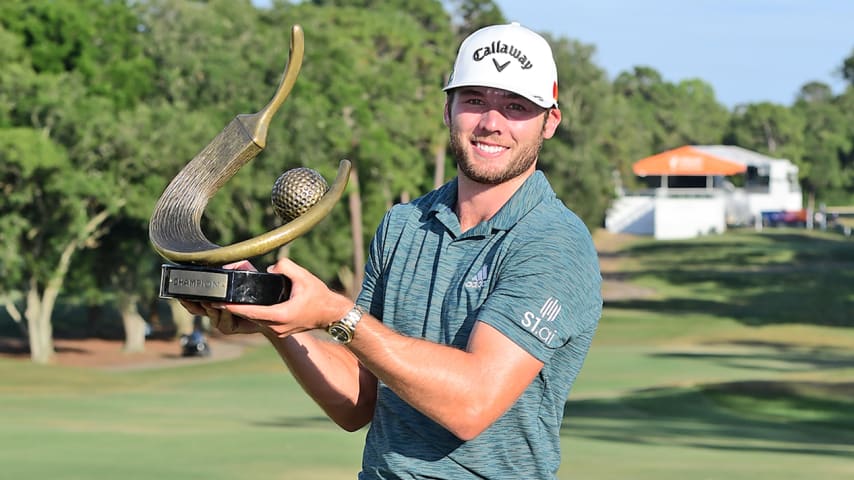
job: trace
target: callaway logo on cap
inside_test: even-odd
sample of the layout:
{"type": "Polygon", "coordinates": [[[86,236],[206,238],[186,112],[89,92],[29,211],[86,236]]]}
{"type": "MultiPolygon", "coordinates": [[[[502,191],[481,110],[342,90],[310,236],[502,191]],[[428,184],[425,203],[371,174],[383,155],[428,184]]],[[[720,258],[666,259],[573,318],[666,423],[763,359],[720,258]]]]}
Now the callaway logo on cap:
{"type": "Polygon", "coordinates": [[[499,88],[518,94],[546,109],[557,105],[557,71],[550,46],[541,36],[513,21],[511,24],[485,27],[473,33],[462,42],[451,75],[444,91],[463,86],[479,86],[499,88]]]}

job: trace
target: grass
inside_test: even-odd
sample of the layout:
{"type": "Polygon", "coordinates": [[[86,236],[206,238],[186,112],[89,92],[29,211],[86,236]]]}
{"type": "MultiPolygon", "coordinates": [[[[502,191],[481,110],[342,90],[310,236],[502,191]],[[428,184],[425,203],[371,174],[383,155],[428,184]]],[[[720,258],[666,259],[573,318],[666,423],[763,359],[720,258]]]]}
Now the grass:
{"type": "Polygon", "coordinates": [[[7,478],[104,478],[201,478],[209,479],[274,478],[348,478],[359,463],[363,433],[345,434],[332,425],[289,378],[272,350],[264,347],[236,361],[190,367],[118,374],[68,368],[42,367],[16,362],[0,362],[0,423],[0,463],[7,478]],[[330,456],[330,445],[341,452],[330,456]]]}
{"type": "Polygon", "coordinates": [[[564,433],[565,456],[559,478],[704,479],[842,479],[854,476],[854,380],[854,276],[854,242],[846,237],[789,230],[739,233],[675,242],[637,241],[617,252],[621,262],[619,276],[656,292],[650,297],[607,302],[603,320],[587,362],[567,406],[564,433]]]}
{"type": "MultiPolygon", "coordinates": [[[[655,292],[652,297],[608,302],[592,350],[567,405],[562,435],[563,463],[558,479],[694,479],[854,479],[854,473],[854,313],[854,242],[844,237],[782,230],[730,234],[677,242],[635,241],[619,251],[621,276],[655,292]]],[[[353,479],[358,470],[365,431],[346,433],[332,425],[291,379],[271,348],[263,347],[237,360],[168,369],[114,373],[0,360],[0,463],[4,478],[99,479],[353,479]]]]}

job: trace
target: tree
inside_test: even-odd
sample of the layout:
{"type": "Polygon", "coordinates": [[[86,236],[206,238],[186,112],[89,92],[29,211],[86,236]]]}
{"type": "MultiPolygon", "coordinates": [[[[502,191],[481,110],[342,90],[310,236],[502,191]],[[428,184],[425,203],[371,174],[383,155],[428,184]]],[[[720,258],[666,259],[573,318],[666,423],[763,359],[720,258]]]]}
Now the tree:
{"type": "Polygon", "coordinates": [[[726,136],[726,143],[737,145],[776,157],[789,159],[801,168],[801,176],[805,170],[801,163],[803,155],[803,132],[804,128],[803,119],[784,106],[768,102],[740,106],[733,112],[726,136]]]}
{"type": "Polygon", "coordinates": [[[595,48],[566,38],[554,39],[546,34],[546,38],[552,47],[558,69],[559,96],[558,100],[563,119],[554,137],[544,143],[539,162],[539,168],[546,172],[557,195],[591,228],[600,224],[613,194],[612,172],[617,166],[619,159],[608,157],[601,145],[609,136],[612,123],[611,109],[613,97],[605,72],[593,63],[595,48]]]}
{"type": "MultiPolygon", "coordinates": [[[[842,94],[835,98],[833,103],[842,114],[844,119],[843,124],[845,127],[845,135],[854,143],[854,85],[850,85],[842,94]]],[[[847,151],[840,152],[840,161],[843,174],[847,180],[844,192],[845,198],[839,199],[839,203],[849,205],[854,204],[854,144],[847,151]]]]}
{"type": "Polygon", "coordinates": [[[672,89],[671,108],[662,108],[662,118],[667,118],[665,128],[672,128],[676,143],[685,144],[712,144],[719,143],[724,136],[729,119],[729,112],[723,105],[718,102],[712,87],[704,81],[699,79],[687,79],[679,82],[672,89]],[[669,118],[664,116],[670,112],[669,118]]]}
{"type": "Polygon", "coordinates": [[[5,290],[21,292],[16,301],[6,301],[7,310],[16,311],[22,303],[33,360],[42,363],[49,361],[53,353],[51,316],[74,254],[84,248],[91,248],[103,234],[107,219],[115,215],[125,202],[121,194],[127,184],[110,167],[110,144],[99,143],[87,148],[86,142],[99,124],[108,124],[117,111],[132,104],[149,91],[146,68],[151,65],[133,45],[137,22],[123,3],[89,0],[83,6],[57,2],[7,2],[0,5],[0,22],[12,46],[8,68],[0,78],[0,90],[3,94],[2,162],[5,197],[2,209],[8,228],[4,228],[4,241],[15,248],[18,257],[4,264],[17,266],[23,281],[19,284],[3,278],[5,290]]]}
{"type": "Polygon", "coordinates": [[[792,111],[803,120],[804,126],[803,137],[804,141],[801,177],[805,188],[809,192],[811,205],[816,201],[832,202],[836,200],[842,200],[846,197],[842,192],[851,180],[844,172],[841,159],[845,152],[851,151],[854,138],[848,135],[844,114],[834,103],[834,98],[828,85],[813,82],[802,87],[792,111]]]}
{"type": "Polygon", "coordinates": [[[347,277],[362,271],[364,264],[360,245],[371,235],[386,209],[396,202],[423,193],[432,188],[432,173],[428,161],[443,130],[442,117],[444,73],[454,47],[449,27],[440,30],[435,18],[427,22],[420,12],[432,11],[437,1],[407,2],[414,15],[379,2],[370,9],[305,5],[272,9],[270,23],[287,24],[290,18],[299,18],[306,32],[306,58],[304,67],[288,105],[287,124],[275,146],[271,145],[269,154],[287,159],[282,164],[316,168],[329,179],[341,158],[351,159],[356,171],[349,188],[351,212],[362,212],[363,218],[346,217],[346,211],[336,209],[328,220],[294,244],[288,253],[325,278],[337,276],[342,283],[356,283],[347,277]],[[343,244],[337,235],[361,231],[367,234],[343,244]],[[336,265],[352,265],[344,272],[339,272],[336,265]]]}
{"type": "Polygon", "coordinates": [[[700,79],[683,80],[676,84],[665,81],[657,71],[649,67],[634,67],[633,72],[621,72],[614,82],[614,89],[617,94],[627,99],[630,107],[635,113],[640,128],[648,129],[650,144],[646,155],[688,144],[700,144],[719,143],[724,135],[729,117],[729,112],[716,99],[712,87],[700,79]]]}
{"type": "MultiPolygon", "coordinates": [[[[842,113],[844,119],[842,123],[845,127],[845,131],[844,135],[854,144],[854,50],[853,48],[851,54],[844,60],[841,69],[843,78],[849,83],[841,95],[837,96],[833,101],[838,111],[842,113]]],[[[839,193],[844,197],[837,200],[841,204],[850,204],[854,203],[854,145],[847,149],[847,151],[840,151],[840,160],[843,176],[846,180],[846,187],[839,193]]]]}
{"type": "MultiPolygon", "coordinates": [[[[16,285],[23,285],[24,312],[32,360],[38,363],[48,363],[53,355],[51,315],[73,256],[79,250],[91,246],[103,232],[99,229],[121,204],[120,198],[108,205],[92,201],[104,187],[103,181],[75,168],[64,150],[49,139],[43,132],[25,128],[0,129],[0,161],[4,180],[2,186],[7,195],[1,207],[3,242],[6,246],[3,257],[5,287],[13,291],[16,285]]],[[[17,312],[17,306],[7,298],[6,307],[11,312],[17,312]]]]}
{"type": "Polygon", "coordinates": [[[458,25],[457,32],[458,39],[461,41],[470,34],[484,26],[507,23],[507,21],[503,13],[493,0],[455,0],[451,2],[454,8],[455,19],[458,25]]]}
{"type": "Polygon", "coordinates": [[[850,86],[854,86],[854,48],[851,53],[843,62],[840,73],[843,78],[847,81],[850,86]]]}
{"type": "Polygon", "coordinates": [[[133,34],[137,26],[137,19],[122,1],[80,0],[74,3],[66,2],[11,0],[0,5],[0,23],[9,31],[19,35],[35,72],[39,74],[56,74],[73,71],[78,73],[86,90],[95,95],[108,98],[115,107],[121,108],[133,105],[143,99],[152,91],[153,85],[148,81],[155,66],[142,54],[140,46],[133,34]]]}

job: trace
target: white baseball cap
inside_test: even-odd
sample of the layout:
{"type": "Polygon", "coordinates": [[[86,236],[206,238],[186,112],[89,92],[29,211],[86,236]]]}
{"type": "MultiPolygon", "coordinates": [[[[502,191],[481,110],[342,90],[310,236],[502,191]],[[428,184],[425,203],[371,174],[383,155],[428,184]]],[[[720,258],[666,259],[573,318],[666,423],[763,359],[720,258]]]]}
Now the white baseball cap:
{"type": "Polygon", "coordinates": [[[450,78],[444,91],[465,86],[478,86],[500,88],[520,95],[545,108],[556,106],[558,94],[557,71],[551,48],[545,39],[538,34],[515,22],[509,24],[488,26],[474,32],[463,41],[459,49],[450,78]]]}

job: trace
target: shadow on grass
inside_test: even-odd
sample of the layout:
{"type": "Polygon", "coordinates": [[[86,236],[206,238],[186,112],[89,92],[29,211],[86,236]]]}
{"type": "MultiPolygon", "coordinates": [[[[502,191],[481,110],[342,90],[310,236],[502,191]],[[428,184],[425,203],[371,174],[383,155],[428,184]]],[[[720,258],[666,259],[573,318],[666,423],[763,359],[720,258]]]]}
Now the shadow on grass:
{"type": "Polygon", "coordinates": [[[638,256],[657,257],[657,261],[672,261],[687,257],[703,263],[712,264],[717,263],[748,266],[764,266],[776,254],[783,252],[791,252],[792,256],[791,261],[797,263],[824,261],[835,263],[854,263],[854,243],[851,239],[840,236],[818,236],[803,230],[760,233],[736,233],[688,240],[666,241],[649,241],[630,245],[615,254],[620,257],[638,256]]]}
{"type": "Polygon", "coordinates": [[[854,242],[799,234],[774,234],[740,235],[692,241],[644,243],[627,248],[620,253],[635,258],[641,267],[637,270],[618,273],[623,280],[653,279],[666,285],[662,288],[665,299],[650,298],[609,301],[605,305],[610,308],[654,311],[669,315],[701,313],[736,319],[747,325],[786,324],[796,323],[829,326],[854,326],[854,296],[851,291],[854,280],[854,242]],[[689,291],[690,297],[679,293],[689,291]]]}
{"type": "MultiPolygon", "coordinates": [[[[30,357],[30,347],[27,339],[14,337],[12,338],[0,336],[0,355],[15,357],[30,357]]],[[[58,353],[90,354],[91,352],[82,348],[65,346],[55,346],[55,352],[58,353]]]]}
{"type": "Polygon", "coordinates": [[[850,414],[854,406],[854,383],[835,384],[761,381],[724,383],[688,388],[661,388],[639,391],[618,399],[591,399],[566,402],[563,435],[613,442],[665,446],[807,454],[826,456],[854,456],[854,417],[850,414]]]}
{"type": "MultiPolygon", "coordinates": [[[[690,298],[674,297],[663,299],[641,299],[613,300],[605,303],[606,308],[650,311],[668,315],[704,314],[734,319],[746,325],[753,326],[780,324],[801,324],[836,327],[854,327],[854,301],[845,299],[843,294],[831,295],[827,302],[799,299],[795,296],[794,289],[775,292],[768,291],[752,294],[745,292],[735,294],[732,300],[718,301],[690,298]]],[[[684,284],[691,282],[708,282],[708,279],[677,278],[670,271],[650,274],[684,284]]],[[[807,297],[813,294],[802,289],[800,295],[807,297]]],[[[843,280],[850,285],[854,284],[854,274],[851,279],[843,280]]],[[[840,291],[841,287],[837,284],[834,291],[840,291]]]]}
{"type": "Polygon", "coordinates": [[[702,345],[722,349],[718,351],[663,352],[650,354],[654,357],[665,358],[675,358],[711,362],[733,368],[749,369],[755,371],[794,372],[850,368],[854,368],[854,353],[851,349],[829,346],[810,346],[791,343],[744,340],[746,341],[713,341],[703,342],[702,345]],[[750,351],[739,351],[748,346],[750,351]]]}
{"type": "Polygon", "coordinates": [[[260,427],[281,428],[291,428],[324,429],[326,428],[339,430],[335,423],[327,417],[323,416],[296,416],[294,417],[281,417],[272,420],[260,422],[252,422],[251,425],[260,427]]]}

